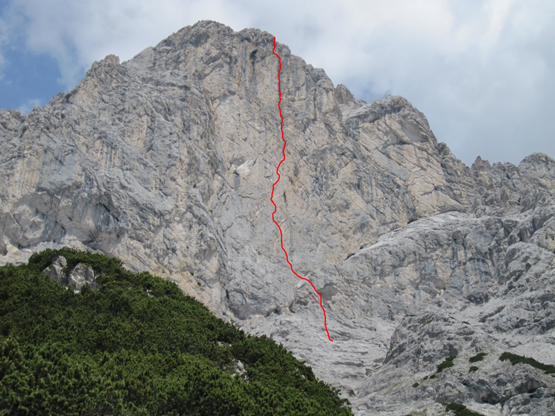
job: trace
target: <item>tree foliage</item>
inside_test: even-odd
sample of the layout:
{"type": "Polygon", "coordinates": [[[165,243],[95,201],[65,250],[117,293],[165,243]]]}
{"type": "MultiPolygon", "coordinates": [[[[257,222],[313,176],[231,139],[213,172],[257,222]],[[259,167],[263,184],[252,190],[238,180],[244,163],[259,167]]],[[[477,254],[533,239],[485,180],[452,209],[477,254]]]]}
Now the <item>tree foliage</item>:
{"type": "Polygon", "coordinates": [[[471,363],[475,363],[483,360],[487,354],[488,353],[479,353],[469,358],[469,362],[471,363]]]}
{"type": "Polygon", "coordinates": [[[510,361],[512,365],[515,365],[521,363],[527,364],[533,367],[543,371],[547,374],[551,374],[555,375],[555,366],[546,364],[539,362],[532,358],[518,355],[507,352],[505,352],[498,358],[502,361],[510,361]]]}
{"type": "Polygon", "coordinates": [[[443,371],[443,370],[454,366],[453,360],[457,357],[453,355],[448,357],[444,360],[444,361],[437,366],[437,370],[436,373],[439,373],[443,371]]]}
{"type": "Polygon", "coordinates": [[[446,410],[449,411],[453,412],[455,416],[485,416],[480,413],[472,411],[467,408],[463,405],[458,403],[451,403],[446,406],[446,410]]]}
{"type": "Polygon", "coordinates": [[[218,318],[199,302],[183,293],[176,284],[145,273],[134,274],[123,269],[120,261],[98,254],[62,249],[33,254],[27,265],[0,267],[0,415],[106,415],[353,415],[346,400],[340,398],[337,390],[316,379],[311,369],[269,338],[251,336],[218,318]],[[86,287],[79,293],[60,285],[41,273],[60,255],[67,259],[67,273],[80,263],[89,264],[98,274],[99,291],[86,287]],[[239,360],[245,366],[245,375],[236,371],[239,360]]]}

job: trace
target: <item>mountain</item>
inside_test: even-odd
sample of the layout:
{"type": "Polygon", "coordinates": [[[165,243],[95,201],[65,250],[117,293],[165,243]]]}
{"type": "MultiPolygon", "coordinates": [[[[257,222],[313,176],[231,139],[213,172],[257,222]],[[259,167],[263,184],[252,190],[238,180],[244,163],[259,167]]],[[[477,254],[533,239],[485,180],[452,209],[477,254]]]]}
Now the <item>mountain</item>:
{"type": "Polygon", "coordinates": [[[327,339],[319,297],[309,284],[293,276],[282,251],[270,196],[283,150],[280,128],[278,77],[279,63],[273,52],[274,36],[253,28],[236,32],[220,23],[204,21],[181,30],[122,64],[112,54],[93,66],[75,90],[55,96],[48,105],[24,115],[16,111],[0,111],[0,261],[25,262],[34,251],[65,246],[115,256],[132,272],[146,271],[167,278],[225,320],[234,322],[248,333],[270,336],[312,367],[316,376],[343,391],[357,415],[442,414],[449,403],[457,403],[483,415],[550,414],[555,398],[555,378],[525,361],[499,360],[505,352],[555,365],[555,160],[544,154],[531,154],[517,166],[508,163],[491,165],[479,157],[469,169],[436,139],[424,115],[402,97],[391,96],[369,103],[356,99],[344,85],[335,86],[322,69],[313,68],[279,42],[274,50],[281,57],[281,107],[286,145],[279,183],[275,186],[276,220],[284,231],[284,245],[297,274],[310,279],[323,298],[332,343],[327,339]],[[474,364],[468,360],[480,353],[488,354],[474,364]]]}

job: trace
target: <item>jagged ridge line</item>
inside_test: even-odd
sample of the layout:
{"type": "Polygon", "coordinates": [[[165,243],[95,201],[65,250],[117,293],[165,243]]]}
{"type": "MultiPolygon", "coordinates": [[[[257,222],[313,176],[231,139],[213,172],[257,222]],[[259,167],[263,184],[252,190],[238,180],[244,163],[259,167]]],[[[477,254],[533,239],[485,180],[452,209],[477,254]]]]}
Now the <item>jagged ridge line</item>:
{"type": "Polygon", "coordinates": [[[322,295],[318,292],[313,284],[310,280],[299,275],[295,272],[291,263],[289,260],[287,252],[283,245],[283,234],[281,228],[275,219],[275,214],[277,211],[277,206],[273,200],[274,192],[276,184],[279,182],[281,177],[279,171],[280,166],[285,160],[285,148],[287,143],[284,137],[283,124],[283,118],[281,110],[281,80],[280,75],[282,66],[281,65],[281,57],[275,52],[276,44],[276,39],[274,36],[274,43],[273,54],[278,57],[279,63],[278,82],[279,100],[278,105],[281,122],[280,125],[282,138],[284,145],[282,150],[283,158],[279,163],[276,170],[278,177],[277,181],[273,184],[271,196],[271,201],[274,206],[274,210],[272,214],[272,219],[278,228],[280,233],[280,239],[281,247],[285,255],[286,260],[290,267],[293,274],[294,274],[299,278],[308,282],[319,296],[320,298],[320,303],[324,316],[324,323],[326,332],[329,340],[333,342],[329,334],[327,326],[327,316],[323,304],[322,295]]]}

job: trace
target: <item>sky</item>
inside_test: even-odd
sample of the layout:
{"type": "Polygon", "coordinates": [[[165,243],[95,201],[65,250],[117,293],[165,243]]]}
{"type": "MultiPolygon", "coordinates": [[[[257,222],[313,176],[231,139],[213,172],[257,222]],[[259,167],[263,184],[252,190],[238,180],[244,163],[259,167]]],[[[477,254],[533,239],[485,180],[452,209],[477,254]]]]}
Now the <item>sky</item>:
{"type": "Polygon", "coordinates": [[[324,69],[335,85],[344,84],[358,97],[369,102],[390,94],[403,96],[425,114],[439,142],[445,142],[456,156],[470,167],[478,155],[491,162],[510,162],[516,165],[526,156],[534,152],[541,152],[555,158],[555,0],[272,0],[0,0],[0,107],[28,112],[35,106],[43,106],[57,93],[72,90],[82,78],[93,62],[113,53],[125,61],[184,27],[202,20],[216,20],[237,30],[253,27],[269,32],[309,64],[324,69]]]}

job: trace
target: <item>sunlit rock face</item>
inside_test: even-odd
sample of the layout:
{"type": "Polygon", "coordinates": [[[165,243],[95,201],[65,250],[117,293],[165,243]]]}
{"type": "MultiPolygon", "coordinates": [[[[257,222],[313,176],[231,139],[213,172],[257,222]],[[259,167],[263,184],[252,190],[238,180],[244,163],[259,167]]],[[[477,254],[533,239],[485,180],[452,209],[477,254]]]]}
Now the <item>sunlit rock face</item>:
{"type": "Polygon", "coordinates": [[[72,287],[76,293],[79,293],[86,284],[92,289],[97,289],[101,286],[95,280],[96,275],[94,271],[91,267],[81,263],[77,264],[72,270],[67,272],[63,269],[67,267],[67,258],[60,256],[55,258],[53,264],[44,270],[42,273],[67,288],[72,287]]]}
{"type": "Polygon", "coordinates": [[[283,124],[287,144],[274,199],[278,207],[276,218],[284,232],[284,244],[296,272],[310,279],[322,295],[332,342],[328,341],[318,297],[310,286],[292,275],[280,246],[279,233],[272,219],[271,191],[283,147],[278,106],[278,63],[272,35],[252,28],[238,32],[218,23],[205,21],[183,29],[123,64],[113,54],[95,63],[75,90],[55,96],[49,104],[26,115],[13,111],[0,111],[0,262],[23,262],[36,250],[66,246],[97,251],[120,258],[130,270],[146,270],[172,280],[220,316],[253,333],[269,335],[313,367],[317,375],[343,391],[358,415],[405,415],[417,410],[440,415],[446,403],[457,402],[485,415],[548,414],[555,390],[553,377],[522,363],[514,366],[497,358],[504,351],[530,356],[543,363],[555,365],[555,206],[554,202],[555,162],[544,154],[532,154],[519,164],[491,164],[479,158],[469,169],[436,139],[424,115],[402,97],[389,96],[369,104],[355,98],[344,85],[335,86],[322,69],[315,69],[278,42],[275,48],[282,60],[281,85],[283,124]],[[470,374],[468,358],[482,351],[489,355],[470,374]],[[457,355],[453,366],[426,380],[449,355],[457,355]]]}

